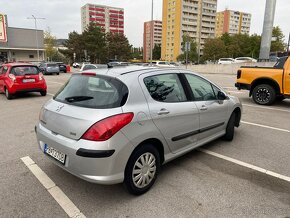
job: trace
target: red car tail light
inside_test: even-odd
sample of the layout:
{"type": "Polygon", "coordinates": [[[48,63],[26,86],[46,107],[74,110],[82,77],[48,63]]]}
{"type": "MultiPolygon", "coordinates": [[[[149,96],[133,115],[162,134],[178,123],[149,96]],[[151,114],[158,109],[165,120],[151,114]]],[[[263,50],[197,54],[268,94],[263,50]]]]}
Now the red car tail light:
{"type": "Polygon", "coordinates": [[[39,79],[40,81],[44,79],[42,78],[44,77],[42,73],[39,73],[39,79]]]}
{"type": "Polygon", "coordinates": [[[16,79],[15,75],[11,74],[9,74],[8,76],[14,83],[16,79]]]}
{"type": "Polygon", "coordinates": [[[123,114],[120,114],[109,117],[97,122],[87,130],[81,138],[82,139],[93,141],[105,141],[109,139],[121,129],[132,121],[134,114],[132,113],[127,113],[123,114]]]}
{"type": "Polygon", "coordinates": [[[83,72],[82,74],[81,72],[81,75],[90,76],[96,76],[96,73],[87,72],[83,72]]]}

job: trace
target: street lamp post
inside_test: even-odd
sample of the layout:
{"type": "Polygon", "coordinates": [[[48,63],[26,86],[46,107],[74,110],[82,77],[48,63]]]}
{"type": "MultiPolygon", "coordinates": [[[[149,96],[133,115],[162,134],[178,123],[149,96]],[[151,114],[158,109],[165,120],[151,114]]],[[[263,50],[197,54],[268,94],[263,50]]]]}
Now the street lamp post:
{"type": "Polygon", "coordinates": [[[153,6],[154,8],[153,0],[152,0],[151,15],[151,27],[150,42],[150,65],[152,65],[153,51],[153,42],[154,44],[153,39],[153,33],[154,29],[153,18],[153,8],[154,10],[153,6]]]}
{"type": "Polygon", "coordinates": [[[33,15],[31,16],[33,17],[29,17],[26,19],[34,19],[35,23],[35,30],[36,40],[37,54],[37,59],[39,63],[39,45],[37,31],[37,20],[41,19],[44,20],[46,19],[44,18],[38,18],[33,15]]]}

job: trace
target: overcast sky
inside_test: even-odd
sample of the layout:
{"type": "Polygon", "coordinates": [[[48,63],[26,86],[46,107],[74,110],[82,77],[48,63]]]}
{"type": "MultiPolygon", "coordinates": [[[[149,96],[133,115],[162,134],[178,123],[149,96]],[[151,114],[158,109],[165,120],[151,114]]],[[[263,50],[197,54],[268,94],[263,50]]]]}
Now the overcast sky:
{"type": "MultiPolygon", "coordinates": [[[[38,20],[38,28],[45,30],[49,27],[53,35],[54,35],[58,38],[67,38],[69,33],[75,30],[80,33],[81,29],[81,23],[80,8],[87,3],[99,4],[125,8],[125,33],[132,45],[137,46],[142,46],[143,34],[143,22],[150,20],[151,14],[151,0],[66,0],[0,0],[1,5],[0,12],[8,15],[9,26],[13,27],[34,28],[34,20],[28,20],[27,17],[31,17],[32,14],[38,17],[46,18],[43,20],[38,20]]],[[[262,30],[264,13],[266,0],[218,0],[218,11],[223,10],[227,7],[229,9],[252,13],[251,33],[261,34],[262,30]]],[[[290,23],[289,25],[290,16],[289,12],[290,6],[290,0],[277,0],[277,4],[275,21],[275,25],[279,25],[288,39],[288,34],[290,31],[290,23]]],[[[162,0],[154,0],[155,7],[154,12],[154,19],[162,19],[162,0]]]]}

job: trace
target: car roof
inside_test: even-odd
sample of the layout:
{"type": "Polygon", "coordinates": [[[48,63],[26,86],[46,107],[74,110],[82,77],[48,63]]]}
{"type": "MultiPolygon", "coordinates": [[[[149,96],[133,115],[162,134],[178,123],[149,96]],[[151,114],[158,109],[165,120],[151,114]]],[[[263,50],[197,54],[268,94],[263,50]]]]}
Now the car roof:
{"type": "Polygon", "coordinates": [[[12,67],[17,66],[37,66],[35,65],[30,63],[20,62],[14,62],[12,63],[8,63],[1,65],[4,66],[8,66],[12,67]]]}
{"type": "MultiPolygon", "coordinates": [[[[150,71],[162,70],[166,69],[177,70],[177,68],[170,67],[166,68],[153,67],[143,66],[117,66],[119,67],[107,68],[93,69],[85,71],[82,72],[95,73],[101,75],[106,75],[116,77],[120,77],[127,74],[136,73],[139,75],[145,73],[152,72],[150,71]]],[[[78,74],[80,73],[75,73],[78,74]]]]}

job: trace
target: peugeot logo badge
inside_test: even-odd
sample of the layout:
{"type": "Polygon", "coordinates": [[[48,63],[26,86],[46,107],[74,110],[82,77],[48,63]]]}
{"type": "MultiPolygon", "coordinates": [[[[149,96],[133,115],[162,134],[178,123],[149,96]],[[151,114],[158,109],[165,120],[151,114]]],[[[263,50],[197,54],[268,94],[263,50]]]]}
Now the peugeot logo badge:
{"type": "Polygon", "coordinates": [[[59,105],[56,110],[56,112],[60,112],[61,110],[64,106],[65,105],[59,105]]]}

